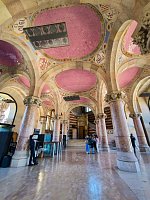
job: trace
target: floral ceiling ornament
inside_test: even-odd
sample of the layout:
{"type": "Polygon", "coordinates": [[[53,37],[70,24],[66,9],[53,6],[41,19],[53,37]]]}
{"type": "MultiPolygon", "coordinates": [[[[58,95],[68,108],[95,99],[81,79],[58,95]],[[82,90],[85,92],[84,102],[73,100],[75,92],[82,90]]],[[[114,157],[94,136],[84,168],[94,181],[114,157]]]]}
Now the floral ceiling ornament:
{"type": "Polygon", "coordinates": [[[138,45],[140,47],[141,53],[141,54],[145,54],[150,53],[150,12],[147,12],[143,18],[142,19],[141,27],[137,34],[136,34],[134,38],[133,43],[138,45]]]}
{"type": "Polygon", "coordinates": [[[105,25],[105,31],[104,42],[97,54],[93,57],[93,62],[96,62],[94,63],[100,66],[105,70],[104,64],[105,62],[105,54],[107,46],[107,43],[109,39],[111,29],[118,16],[119,12],[115,9],[109,6],[110,5],[105,5],[101,4],[99,5],[99,9],[103,16],[105,20],[104,19],[105,25]]]}
{"type": "Polygon", "coordinates": [[[15,33],[20,34],[24,33],[23,32],[23,28],[27,27],[27,18],[23,17],[25,18],[21,18],[16,21],[13,26],[13,28],[15,32],[15,33]]]}

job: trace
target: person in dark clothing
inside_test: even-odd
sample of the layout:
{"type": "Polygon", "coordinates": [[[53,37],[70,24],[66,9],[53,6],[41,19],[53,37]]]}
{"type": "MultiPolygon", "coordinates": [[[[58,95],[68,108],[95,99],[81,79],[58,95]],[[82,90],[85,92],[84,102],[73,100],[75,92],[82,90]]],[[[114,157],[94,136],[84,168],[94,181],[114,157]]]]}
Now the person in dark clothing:
{"type": "Polygon", "coordinates": [[[95,134],[92,139],[93,139],[93,145],[95,152],[97,152],[96,139],[95,134]]]}
{"type": "Polygon", "coordinates": [[[135,156],[136,156],[136,146],[135,142],[136,140],[132,133],[131,132],[130,136],[132,147],[133,147],[135,156]]]}
{"type": "Polygon", "coordinates": [[[87,140],[88,140],[88,147],[89,145],[88,151],[88,155],[90,153],[90,149],[92,149],[92,153],[94,153],[94,149],[92,136],[89,136],[87,140]]]}
{"type": "Polygon", "coordinates": [[[32,135],[30,135],[29,142],[30,153],[29,166],[36,165],[39,163],[36,161],[35,152],[35,142],[32,137],[34,136],[32,135]],[[32,162],[33,160],[33,164],[32,162]]]}

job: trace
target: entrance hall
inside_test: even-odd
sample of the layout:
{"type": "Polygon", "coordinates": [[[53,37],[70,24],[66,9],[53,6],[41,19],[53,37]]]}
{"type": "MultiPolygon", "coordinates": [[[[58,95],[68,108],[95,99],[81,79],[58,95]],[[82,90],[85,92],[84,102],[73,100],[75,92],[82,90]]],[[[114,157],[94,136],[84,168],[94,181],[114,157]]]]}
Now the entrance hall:
{"type": "Polygon", "coordinates": [[[149,188],[150,184],[150,66],[150,0],[28,0],[0,0],[0,137],[0,200],[136,200],[150,200],[149,188]]]}

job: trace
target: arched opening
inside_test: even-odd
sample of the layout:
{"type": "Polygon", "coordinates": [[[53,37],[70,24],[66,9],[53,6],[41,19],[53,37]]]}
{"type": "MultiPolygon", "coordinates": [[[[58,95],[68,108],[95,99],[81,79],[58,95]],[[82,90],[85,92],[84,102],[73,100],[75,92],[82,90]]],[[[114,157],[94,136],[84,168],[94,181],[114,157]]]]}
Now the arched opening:
{"type": "Polygon", "coordinates": [[[0,123],[5,124],[13,125],[14,124],[15,116],[16,118],[17,108],[17,104],[14,98],[8,94],[6,93],[0,92],[0,123]]]}
{"type": "Polygon", "coordinates": [[[74,108],[70,111],[69,120],[69,130],[68,135],[69,139],[85,139],[86,136],[90,134],[95,134],[96,132],[95,118],[94,114],[91,109],[91,108],[84,106],[79,106],[74,108]]]}

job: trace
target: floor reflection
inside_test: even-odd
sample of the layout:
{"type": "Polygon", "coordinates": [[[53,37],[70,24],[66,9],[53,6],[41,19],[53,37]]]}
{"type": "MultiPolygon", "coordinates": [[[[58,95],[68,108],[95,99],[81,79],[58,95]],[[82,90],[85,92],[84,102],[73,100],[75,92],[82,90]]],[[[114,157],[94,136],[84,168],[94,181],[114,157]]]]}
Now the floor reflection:
{"type": "Polygon", "coordinates": [[[53,158],[49,158],[39,159],[39,165],[31,167],[27,167],[20,169],[13,169],[9,168],[4,170],[5,169],[0,168],[0,200],[70,200],[147,200],[149,189],[148,185],[150,184],[149,179],[150,175],[150,171],[148,165],[150,162],[150,155],[143,155],[141,161],[142,173],[139,174],[123,172],[118,171],[116,167],[116,152],[101,152],[97,154],[86,154],[84,150],[85,149],[69,148],[62,152],[61,156],[53,158]],[[138,188],[137,185],[137,179],[138,181],[138,188]],[[3,173],[5,173],[5,178],[3,174],[3,173]],[[143,185],[143,181],[145,181],[143,185]]]}

